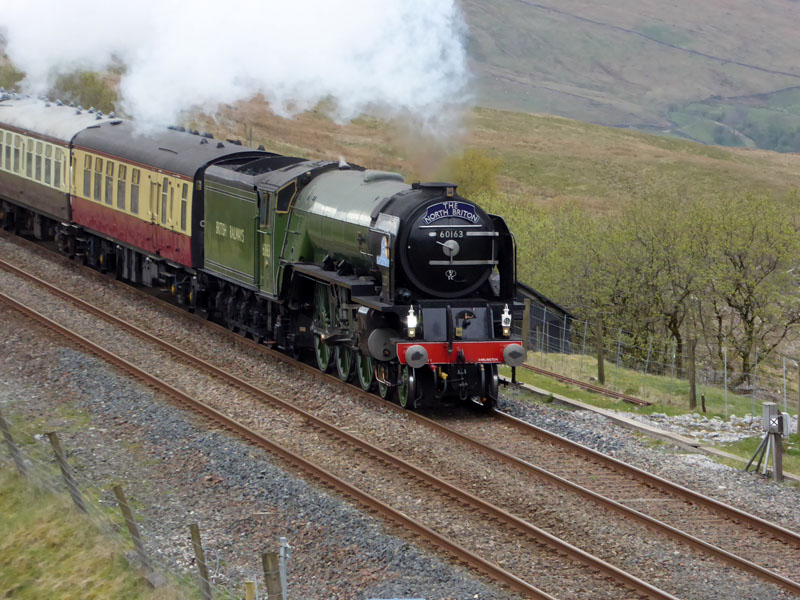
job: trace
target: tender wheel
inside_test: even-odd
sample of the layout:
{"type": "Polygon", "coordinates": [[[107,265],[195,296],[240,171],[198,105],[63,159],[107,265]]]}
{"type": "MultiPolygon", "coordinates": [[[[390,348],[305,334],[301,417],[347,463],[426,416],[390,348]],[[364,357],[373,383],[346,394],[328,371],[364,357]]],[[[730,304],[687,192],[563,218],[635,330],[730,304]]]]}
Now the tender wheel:
{"type": "Polygon", "coordinates": [[[375,382],[374,361],[368,354],[364,354],[361,352],[356,352],[355,359],[355,368],[359,383],[362,389],[368,392],[372,390],[375,382]]]}
{"type": "Polygon", "coordinates": [[[344,382],[349,382],[352,378],[354,362],[353,350],[349,347],[341,345],[335,347],[334,356],[334,360],[338,377],[344,382]]]}

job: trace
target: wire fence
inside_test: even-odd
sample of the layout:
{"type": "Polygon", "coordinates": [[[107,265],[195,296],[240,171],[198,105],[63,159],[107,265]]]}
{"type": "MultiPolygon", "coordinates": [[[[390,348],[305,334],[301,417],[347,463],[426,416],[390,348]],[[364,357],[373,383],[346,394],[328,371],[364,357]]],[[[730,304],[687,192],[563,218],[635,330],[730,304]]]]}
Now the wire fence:
{"type": "MultiPolygon", "coordinates": [[[[524,321],[514,323],[514,331],[525,338],[529,364],[563,375],[588,382],[599,380],[600,355],[603,363],[605,386],[625,394],[672,404],[685,403],[688,398],[692,363],[690,341],[686,340],[679,345],[675,340],[637,334],[618,328],[614,330],[604,329],[601,337],[591,322],[573,319],[563,312],[526,300],[527,328],[524,321]]],[[[767,361],[754,352],[747,372],[741,368],[742,359],[725,347],[718,353],[707,347],[695,344],[694,370],[698,396],[720,399],[726,417],[734,405],[738,411],[747,410],[753,415],[759,415],[761,402],[766,400],[775,402],[787,412],[800,413],[800,368],[796,359],[773,353],[767,361]]]]}
{"type": "MultiPolygon", "coordinates": [[[[0,466],[17,469],[30,485],[51,494],[62,496],[68,491],[76,507],[103,536],[116,540],[121,548],[130,548],[132,539],[138,552],[135,536],[126,525],[126,520],[120,512],[121,503],[111,490],[101,488],[78,471],[70,467],[66,458],[67,452],[61,451],[57,436],[31,432],[20,426],[12,427],[0,412],[1,445],[5,448],[0,454],[0,466]]],[[[262,557],[264,568],[263,577],[253,569],[243,569],[236,578],[227,572],[228,561],[219,550],[199,544],[201,554],[195,554],[194,560],[199,570],[193,574],[180,564],[177,554],[171,558],[145,541],[143,546],[149,546],[149,552],[139,552],[135,560],[132,552],[126,552],[126,558],[131,565],[143,570],[150,585],[156,587],[167,586],[172,598],[235,600],[284,600],[285,562],[281,559],[279,571],[277,553],[265,553],[262,557]],[[267,570],[267,557],[271,565],[267,570]],[[200,566],[201,559],[205,569],[200,566]]],[[[146,533],[165,530],[173,525],[163,525],[154,521],[147,515],[126,503],[126,507],[137,529],[146,533]]],[[[285,538],[281,538],[281,546],[285,547],[285,538]]]]}

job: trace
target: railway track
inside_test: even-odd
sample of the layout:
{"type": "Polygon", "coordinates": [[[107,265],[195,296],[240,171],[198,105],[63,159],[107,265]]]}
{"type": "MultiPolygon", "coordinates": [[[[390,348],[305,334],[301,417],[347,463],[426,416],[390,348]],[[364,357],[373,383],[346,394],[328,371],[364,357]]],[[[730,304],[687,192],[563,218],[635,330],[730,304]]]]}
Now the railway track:
{"type": "Polygon", "coordinates": [[[629,403],[644,406],[652,404],[642,399],[625,394],[575,379],[531,365],[524,363],[520,367],[542,375],[550,377],[559,381],[573,385],[605,396],[622,400],[629,403]]]}
{"type": "MultiPolygon", "coordinates": [[[[37,278],[36,285],[115,327],[113,334],[108,328],[94,333],[104,341],[99,342],[79,333],[4,293],[0,297],[3,302],[96,355],[152,386],[207,418],[282,458],[327,485],[335,488],[363,505],[514,590],[535,598],[578,597],[590,593],[596,598],[675,598],[669,594],[485,501],[279,398],[139,329],[37,278]],[[245,394],[263,410],[253,424],[242,422],[226,413],[231,407],[220,409],[169,382],[166,352],[185,368],[197,369],[206,380],[199,387],[224,383],[234,387],[238,396],[245,394]],[[122,331],[138,337],[153,349],[138,352],[151,364],[143,367],[113,351],[111,340],[119,340],[122,331]],[[513,547],[519,559],[512,564],[500,565],[485,557],[497,545],[513,547]],[[374,485],[357,474],[368,469],[378,470],[377,481],[391,482],[391,490],[382,492],[395,506],[374,494],[374,485]],[[460,543],[459,533],[469,530],[469,540],[474,540],[475,529],[488,543],[487,547],[469,547],[460,543]],[[345,448],[349,455],[346,468],[320,464],[320,457],[337,455],[339,466],[345,448]],[[310,444],[324,447],[313,450],[314,460],[308,460],[300,450],[310,444]],[[548,572],[547,590],[540,589],[534,582],[548,572]],[[291,424],[279,442],[276,423],[291,424]],[[429,519],[432,514],[447,515],[446,520],[429,519]],[[430,510],[433,503],[443,504],[444,510],[430,510]],[[162,368],[152,369],[153,358],[162,368]],[[268,439],[262,429],[271,431],[268,439]]],[[[2,260],[3,269],[25,278],[21,271],[2,260]]]]}
{"type": "MultiPolygon", "coordinates": [[[[429,421],[420,415],[403,413],[403,415],[445,434],[532,477],[559,487],[629,519],[641,522],[650,528],[772,583],[800,595],[800,588],[784,574],[797,564],[798,535],[752,517],[621,463],[609,464],[603,456],[499,413],[491,420],[462,418],[450,422],[447,428],[442,421],[429,421]],[[685,526],[688,522],[696,533],[702,532],[702,539],[682,532],[670,522],[685,526]],[[491,440],[491,446],[478,444],[479,439],[491,440]],[[650,510],[654,506],[660,507],[657,511],[650,510]]],[[[519,507],[499,505],[500,516],[491,518],[508,519],[503,513],[519,512],[519,507]]],[[[460,556],[445,545],[438,545],[455,556],[460,556]]],[[[267,352],[262,346],[258,351],[267,352]]],[[[395,410],[399,408],[386,404],[395,410]]],[[[632,593],[646,593],[640,590],[632,593]]]]}

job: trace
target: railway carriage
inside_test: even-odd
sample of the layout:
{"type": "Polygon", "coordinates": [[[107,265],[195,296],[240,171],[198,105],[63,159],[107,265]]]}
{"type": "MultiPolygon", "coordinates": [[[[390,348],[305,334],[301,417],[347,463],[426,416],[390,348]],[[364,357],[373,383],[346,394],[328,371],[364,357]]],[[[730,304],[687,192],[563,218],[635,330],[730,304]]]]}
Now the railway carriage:
{"type": "Polygon", "coordinates": [[[521,311],[516,300],[515,240],[503,221],[458,194],[455,183],[407,183],[396,173],[370,170],[337,161],[315,161],[275,154],[192,132],[173,130],[140,130],[128,121],[57,104],[6,95],[0,102],[0,196],[3,227],[32,232],[38,238],[55,237],[60,250],[121,278],[151,286],[168,286],[181,305],[205,313],[258,340],[267,340],[292,355],[308,354],[322,371],[334,371],[343,380],[355,379],[365,390],[376,388],[383,397],[393,396],[405,407],[419,407],[452,399],[492,406],[498,395],[498,364],[519,365],[525,357],[519,338],[512,336],[511,324],[521,311]]]}

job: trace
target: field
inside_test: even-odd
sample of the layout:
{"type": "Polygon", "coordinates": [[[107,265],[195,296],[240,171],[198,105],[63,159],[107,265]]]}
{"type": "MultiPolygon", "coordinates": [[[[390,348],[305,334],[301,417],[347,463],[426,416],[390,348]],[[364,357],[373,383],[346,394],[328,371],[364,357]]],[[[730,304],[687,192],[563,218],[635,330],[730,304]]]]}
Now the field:
{"type": "Polygon", "coordinates": [[[799,85],[800,78],[795,59],[800,41],[793,31],[798,18],[798,3],[769,0],[756,5],[740,0],[711,0],[699,3],[680,0],[671,3],[625,0],[612,3],[591,3],[579,0],[554,1],[550,0],[500,0],[489,7],[477,0],[463,0],[464,11],[470,28],[468,48],[476,75],[475,93],[482,105],[531,112],[545,112],[597,123],[680,131],[681,123],[673,123],[672,112],[693,102],[703,102],[713,97],[725,98],[767,94],[799,85]]]}
{"type": "Polygon", "coordinates": [[[224,108],[214,120],[196,122],[223,137],[235,137],[246,143],[263,144],[271,151],[308,157],[334,159],[342,155],[347,161],[370,168],[399,171],[409,181],[433,179],[447,175],[446,158],[467,148],[476,149],[500,160],[500,201],[544,208],[571,202],[591,212],[616,212],[625,199],[667,189],[678,189],[695,196],[709,196],[735,192],[763,192],[780,196],[800,188],[800,157],[766,151],[716,147],[627,129],[611,128],[550,116],[475,108],[464,113],[462,134],[447,138],[426,138],[398,120],[386,122],[364,117],[344,126],[332,122],[318,109],[288,121],[270,114],[259,102],[224,108]]]}

